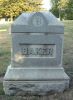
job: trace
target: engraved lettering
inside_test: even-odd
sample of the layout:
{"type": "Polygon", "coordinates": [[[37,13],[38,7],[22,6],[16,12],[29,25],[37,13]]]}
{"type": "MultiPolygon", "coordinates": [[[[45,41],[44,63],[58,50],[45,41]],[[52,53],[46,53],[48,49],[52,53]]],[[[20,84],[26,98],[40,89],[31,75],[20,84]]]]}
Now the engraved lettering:
{"type": "Polygon", "coordinates": [[[24,45],[20,45],[22,55],[29,56],[36,56],[34,57],[38,56],[47,57],[45,56],[49,57],[53,57],[55,53],[55,45],[47,45],[45,48],[45,45],[26,45],[22,44],[24,45]]]}

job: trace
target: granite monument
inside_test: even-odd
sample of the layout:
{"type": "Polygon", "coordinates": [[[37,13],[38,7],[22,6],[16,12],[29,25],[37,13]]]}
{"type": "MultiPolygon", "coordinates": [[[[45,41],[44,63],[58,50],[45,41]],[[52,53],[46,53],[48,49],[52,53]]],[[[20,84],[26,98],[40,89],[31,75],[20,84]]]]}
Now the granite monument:
{"type": "Polygon", "coordinates": [[[65,72],[62,64],[63,52],[64,31],[64,27],[62,23],[59,21],[57,19],[51,12],[35,12],[31,13],[23,13],[15,20],[11,26],[12,40],[11,60],[11,65],[9,65],[5,75],[3,83],[5,94],[12,95],[10,94],[15,94],[20,91],[21,91],[25,94],[32,93],[30,94],[36,95],[34,94],[41,95],[46,94],[50,91],[56,91],[61,92],[65,89],[69,87],[69,78],[65,72]]]}

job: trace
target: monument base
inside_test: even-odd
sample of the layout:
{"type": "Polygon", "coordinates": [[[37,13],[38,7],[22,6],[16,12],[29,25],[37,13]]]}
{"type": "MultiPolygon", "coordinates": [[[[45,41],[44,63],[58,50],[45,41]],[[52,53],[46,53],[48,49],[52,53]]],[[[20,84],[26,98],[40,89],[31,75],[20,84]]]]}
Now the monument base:
{"type": "Polygon", "coordinates": [[[14,95],[18,93],[18,94],[22,94],[22,92],[25,96],[26,94],[35,95],[45,95],[50,91],[61,92],[68,88],[69,86],[69,78],[62,67],[60,68],[61,67],[57,68],[58,67],[50,68],[42,68],[44,69],[38,68],[29,68],[31,69],[26,68],[22,67],[24,68],[17,68],[9,66],[5,75],[3,83],[5,94],[9,95],[13,95],[14,93],[14,95]]]}

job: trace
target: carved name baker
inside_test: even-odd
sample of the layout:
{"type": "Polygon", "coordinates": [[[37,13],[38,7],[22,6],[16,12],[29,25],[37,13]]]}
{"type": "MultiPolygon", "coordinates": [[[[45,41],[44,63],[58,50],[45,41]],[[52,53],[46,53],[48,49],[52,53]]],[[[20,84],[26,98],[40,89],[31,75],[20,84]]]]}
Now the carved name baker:
{"type": "Polygon", "coordinates": [[[19,44],[21,48],[21,52],[23,56],[24,55],[29,56],[29,55],[34,56],[46,56],[53,57],[54,55],[55,50],[54,52],[55,46],[53,45],[26,45],[21,43],[19,44]]]}

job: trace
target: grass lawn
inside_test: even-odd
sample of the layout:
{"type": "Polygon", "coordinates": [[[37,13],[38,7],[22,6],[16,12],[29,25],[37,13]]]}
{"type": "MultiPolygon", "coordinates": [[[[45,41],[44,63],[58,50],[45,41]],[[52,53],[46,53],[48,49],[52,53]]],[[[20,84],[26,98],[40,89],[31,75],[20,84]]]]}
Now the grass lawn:
{"type": "MultiPolygon", "coordinates": [[[[70,85],[71,85],[70,89],[66,91],[63,92],[65,93],[58,94],[60,93],[56,94],[52,94],[51,92],[50,96],[42,97],[33,97],[33,99],[31,99],[31,97],[27,99],[25,98],[27,97],[20,97],[22,96],[17,97],[13,97],[13,98],[8,96],[9,97],[5,96],[4,97],[4,98],[8,98],[6,99],[2,99],[3,97],[3,96],[0,96],[0,100],[48,100],[48,99],[51,100],[73,100],[72,97],[73,99],[73,85],[72,87],[73,83],[72,79],[73,77],[73,73],[72,75],[73,71],[73,21],[63,21],[63,22],[65,26],[64,41],[64,48],[63,61],[63,65],[66,71],[71,78],[71,82],[72,81],[70,85]],[[14,98],[16,98],[18,99],[16,99],[14,98]],[[21,98],[19,99],[17,98],[21,98]],[[43,99],[44,98],[46,99],[43,99]]],[[[0,26],[0,76],[3,76],[5,74],[7,67],[10,63],[10,57],[11,59],[10,55],[11,56],[10,52],[11,46],[11,35],[9,33],[9,26],[11,25],[2,25],[4,26],[0,26]]],[[[3,94],[4,94],[1,82],[0,84],[0,95],[3,94]]]]}
{"type": "Polygon", "coordinates": [[[66,69],[68,73],[73,73],[73,21],[64,21],[65,28],[64,39],[64,47],[63,60],[63,64],[65,69],[66,69]]]}
{"type": "Polygon", "coordinates": [[[11,53],[10,55],[11,42],[11,37],[9,33],[9,25],[0,25],[0,31],[1,29],[0,34],[0,76],[4,75],[5,72],[8,65],[9,65],[10,61],[10,57],[11,53]],[[3,31],[4,30],[6,31],[3,31]]]}

